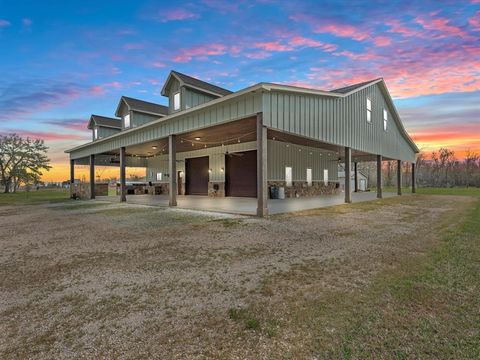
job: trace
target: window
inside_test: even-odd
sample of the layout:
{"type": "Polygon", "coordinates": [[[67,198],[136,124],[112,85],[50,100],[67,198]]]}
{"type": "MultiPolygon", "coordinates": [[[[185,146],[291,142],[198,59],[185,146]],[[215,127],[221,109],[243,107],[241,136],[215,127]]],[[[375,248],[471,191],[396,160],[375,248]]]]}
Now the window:
{"type": "Polygon", "coordinates": [[[388,113],[386,109],[385,108],[383,111],[383,123],[384,131],[387,131],[388,113]]]}
{"type": "Polygon", "coordinates": [[[371,101],[368,97],[367,100],[367,122],[371,123],[371,116],[372,110],[371,101]]]}
{"type": "Polygon", "coordinates": [[[311,168],[307,168],[306,171],[306,178],[308,186],[311,186],[312,184],[312,170],[311,168]]]}
{"type": "Polygon", "coordinates": [[[124,117],[124,128],[130,128],[130,114],[126,114],[124,117]]]}
{"type": "Polygon", "coordinates": [[[328,185],[328,169],[324,169],[323,177],[324,183],[324,185],[328,185]]]}
{"type": "Polygon", "coordinates": [[[157,172],[156,180],[158,181],[162,181],[162,173],[161,172],[157,172]]]}
{"type": "Polygon", "coordinates": [[[180,109],[180,94],[179,92],[174,94],[174,104],[173,109],[176,111],[180,109]]]}
{"type": "Polygon", "coordinates": [[[292,186],[292,181],[293,183],[292,176],[292,167],[286,167],[285,170],[285,178],[286,186],[292,186]]]}
{"type": "Polygon", "coordinates": [[[98,139],[98,128],[94,128],[94,139],[98,139]]]}

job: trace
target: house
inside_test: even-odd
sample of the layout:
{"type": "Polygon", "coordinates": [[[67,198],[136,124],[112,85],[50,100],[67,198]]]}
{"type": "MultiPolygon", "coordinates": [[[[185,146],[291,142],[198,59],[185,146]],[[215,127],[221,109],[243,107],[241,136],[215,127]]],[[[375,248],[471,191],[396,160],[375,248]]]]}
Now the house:
{"type": "MultiPolygon", "coordinates": [[[[368,187],[368,177],[361,171],[352,171],[350,178],[350,187],[354,192],[363,191],[367,191],[368,187]]],[[[345,190],[345,169],[343,164],[339,164],[338,169],[338,178],[340,189],[345,190]]]]}
{"type": "MultiPolygon", "coordinates": [[[[404,128],[385,83],[381,78],[329,91],[262,82],[234,92],[175,71],[171,71],[160,93],[168,99],[168,107],[127,97],[121,97],[115,113],[116,119],[92,115],[88,126],[92,131],[92,142],[67,150],[71,163],[71,179],[74,179],[74,164],[90,165],[90,197],[95,197],[94,169],[96,165],[118,166],[120,174],[120,201],[126,201],[125,167],[146,167],[147,183],[138,193],[168,194],[170,206],[176,206],[178,196],[245,197],[256,198],[257,213],[260,217],[268,214],[269,187],[278,186],[284,190],[287,197],[305,197],[339,192],[338,163],[344,163],[346,179],[352,176],[352,163],[375,160],[377,164],[377,196],[382,198],[381,165],[383,160],[396,160],[400,170],[402,162],[411,163],[414,178],[416,154],[419,150],[404,128]]],[[[352,187],[348,181],[345,185],[345,202],[351,202],[352,187]]]]}

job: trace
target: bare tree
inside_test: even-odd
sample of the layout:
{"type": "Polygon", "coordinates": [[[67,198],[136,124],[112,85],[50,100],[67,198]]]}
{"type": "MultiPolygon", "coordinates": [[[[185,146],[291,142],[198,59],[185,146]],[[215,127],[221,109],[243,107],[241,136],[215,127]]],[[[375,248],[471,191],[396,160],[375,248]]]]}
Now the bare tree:
{"type": "Polygon", "coordinates": [[[45,145],[43,140],[24,139],[16,134],[4,136],[0,134],[0,182],[5,188],[4,192],[16,191],[21,183],[25,184],[33,182],[38,182],[43,170],[48,171],[51,167],[46,153],[48,149],[45,145]]]}

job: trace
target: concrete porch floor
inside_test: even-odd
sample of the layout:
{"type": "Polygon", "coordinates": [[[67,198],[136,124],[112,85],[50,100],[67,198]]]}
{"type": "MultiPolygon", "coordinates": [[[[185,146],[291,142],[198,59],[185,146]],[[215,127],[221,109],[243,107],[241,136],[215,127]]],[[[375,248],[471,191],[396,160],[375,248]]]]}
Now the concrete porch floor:
{"type": "MultiPolygon", "coordinates": [[[[220,198],[215,198],[204,196],[178,196],[177,198],[177,207],[184,209],[202,210],[216,212],[220,212],[247,215],[256,215],[257,198],[228,197],[220,198]]],[[[275,214],[312,209],[344,204],[344,193],[337,195],[326,195],[314,197],[290,198],[282,200],[276,199],[268,199],[269,214],[275,214]]],[[[127,195],[127,203],[136,204],[168,207],[168,195],[127,195]]],[[[360,192],[358,193],[352,193],[352,202],[358,202],[376,200],[376,192],[360,192]]],[[[119,196],[97,196],[96,200],[106,201],[119,202],[119,196]]],[[[384,198],[396,196],[396,193],[384,193],[383,194],[384,198]]]]}

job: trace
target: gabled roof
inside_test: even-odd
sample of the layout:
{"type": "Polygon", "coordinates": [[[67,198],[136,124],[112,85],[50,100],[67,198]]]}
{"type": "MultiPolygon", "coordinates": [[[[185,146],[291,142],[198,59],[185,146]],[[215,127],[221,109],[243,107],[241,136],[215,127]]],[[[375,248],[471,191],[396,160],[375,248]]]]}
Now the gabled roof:
{"type": "Polygon", "coordinates": [[[122,103],[126,104],[129,110],[131,110],[160,116],[166,116],[168,113],[168,107],[166,106],[141,100],[128,97],[122,96],[119,102],[119,104],[115,113],[116,116],[120,116],[119,114],[119,110],[122,103]]]}
{"type": "Polygon", "coordinates": [[[173,70],[172,70],[169,75],[162,89],[161,94],[164,96],[168,96],[166,92],[167,87],[172,77],[176,78],[184,85],[195,89],[204,92],[214,95],[219,97],[228,95],[232,93],[232,91],[228,90],[195,78],[178,72],[173,70]]]}
{"type": "Polygon", "coordinates": [[[383,80],[382,78],[378,78],[376,79],[359,83],[340,88],[329,91],[332,92],[342,94],[346,94],[356,90],[370,84],[371,83],[381,80],[383,80]]]}
{"type": "Polygon", "coordinates": [[[117,129],[121,129],[122,128],[121,121],[120,119],[116,118],[105,117],[103,116],[92,114],[89,121],[88,125],[88,129],[93,129],[94,126],[99,126],[117,129]]]}

